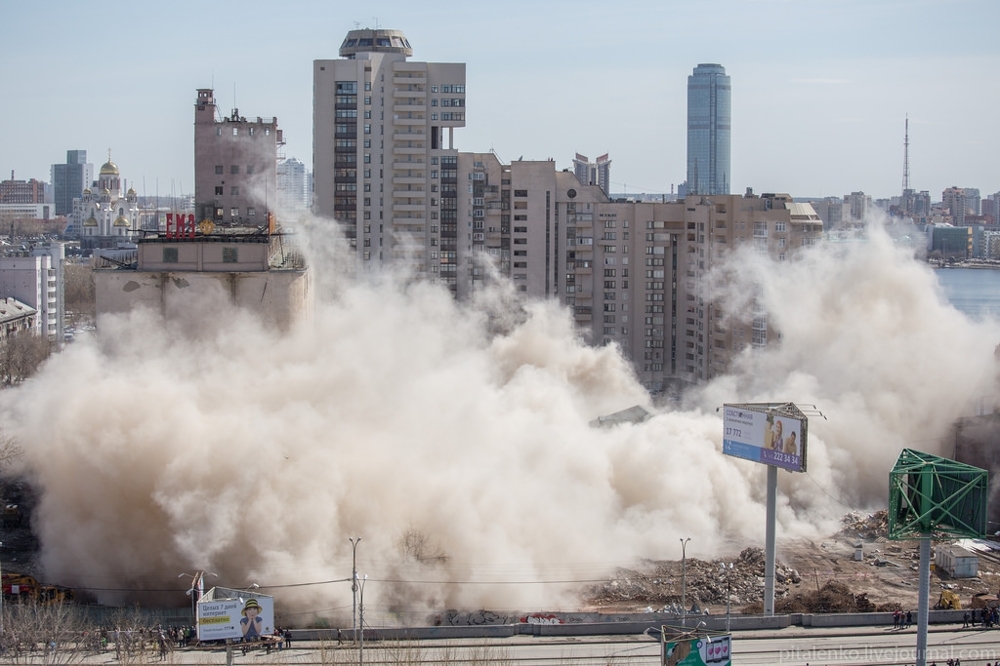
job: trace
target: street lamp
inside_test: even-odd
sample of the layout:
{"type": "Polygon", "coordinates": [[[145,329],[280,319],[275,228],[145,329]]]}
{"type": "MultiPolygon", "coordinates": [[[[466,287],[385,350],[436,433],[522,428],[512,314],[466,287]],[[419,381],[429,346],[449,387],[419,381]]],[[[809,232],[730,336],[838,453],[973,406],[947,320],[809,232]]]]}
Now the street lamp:
{"type": "Polygon", "coordinates": [[[686,602],[686,544],[692,539],[688,538],[680,538],[680,542],[682,547],[682,593],[681,597],[682,615],[682,627],[686,627],[686,617],[687,613],[686,602]]]}
{"type": "MultiPolygon", "coordinates": [[[[360,588],[360,603],[359,607],[360,615],[360,626],[359,649],[359,666],[363,666],[363,653],[364,631],[363,622],[363,599],[364,585],[367,579],[367,574],[361,579],[360,588]]],[[[356,577],[354,581],[358,581],[356,577]]]]}
{"type": "Polygon", "coordinates": [[[194,574],[183,573],[178,574],[178,578],[185,577],[191,577],[192,581],[191,586],[186,593],[192,600],[192,613],[195,624],[197,620],[196,606],[197,602],[204,593],[204,579],[205,575],[212,575],[218,577],[218,574],[213,572],[199,571],[194,574]]]}
{"type": "Polygon", "coordinates": [[[720,569],[726,580],[727,586],[727,593],[726,630],[729,634],[731,625],[731,575],[733,568],[733,563],[726,564],[724,563],[720,563],[720,569]]]}
{"type": "Polygon", "coordinates": [[[352,631],[356,640],[357,626],[357,606],[358,586],[357,579],[356,556],[357,547],[361,540],[361,537],[349,537],[352,547],[352,631]]]}

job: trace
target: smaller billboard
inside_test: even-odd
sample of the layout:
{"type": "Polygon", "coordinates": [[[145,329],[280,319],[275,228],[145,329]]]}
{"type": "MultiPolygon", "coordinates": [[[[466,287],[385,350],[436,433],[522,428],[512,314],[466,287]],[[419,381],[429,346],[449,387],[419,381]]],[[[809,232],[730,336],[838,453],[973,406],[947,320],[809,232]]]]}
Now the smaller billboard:
{"type": "Polygon", "coordinates": [[[722,636],[694,638],[690,638],[664,643],[662,661],[664,666],[731,666],[731,635],[727,634],[722,636]]]}
{"type": "Polygon", "coordinates": [[[227,599],[201,599],[197,605],[197,632],[199,641],[233,639],[244,639],[251,640],[274,633],[273,598],[262,595],[248,597],[227,599]]]}
{"type": "Polygon", "coordinates": [[[790,404],[775,408],[768,406],[726,404],[724,408],[724,426],[723,453],[734,456],[798,472],[806,471],[806,417],[790,404]]]}

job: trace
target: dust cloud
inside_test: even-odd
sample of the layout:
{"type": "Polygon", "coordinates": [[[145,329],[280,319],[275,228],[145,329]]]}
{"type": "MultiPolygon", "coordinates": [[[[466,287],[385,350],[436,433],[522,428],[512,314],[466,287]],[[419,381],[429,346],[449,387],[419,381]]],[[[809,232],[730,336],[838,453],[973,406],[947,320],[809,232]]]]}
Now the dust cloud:
{"type": "Polygon", "coordinates": [[[275,596],[288,624],[306,622],[319,613],[350,622],[351,537],[363,538],[357,549],[358,573],[368,576],[364,600],[373,623],[424,622],[428,610],[485,608],[519,610],[576,608],[576,581],[594,580],[641,558],[678,559],[680,537],[690,537],[688,556],[709,557],[763,541],[764,469],[759,465],[721,455],[721,406],[724,402],[789,400],[819,408],[827,418],[810,418],[809,474],[780,473],[779,537],[826,535],[847,508],[884,505],[888,471],[902,446],[947,454],[947,427],[995,389],[994,347],[1000,338],[995,322],[973,323],[946,304],[931,272],[875,228],[866,242],[815,247],[798,260],[777,264],[741,253],[711,280],[727,312],[736,312],[756,290],[783,337],[771,351],[743,356],[732,374],[700,388],[642,424],[595,430],[587,424],[597,416],[651,401],[614,347],[592,348],[579,339],[567,312],[551,303],[531,302],[498,327],[496,316],[510,295],[501,293],[474,305],[457,304],[442,289],[394,275],[348,282],[329,269],[337,252],[312,242],[318,299],[313,319],[280,335],[219,299],[190,304],[186,315],[166,322],[147,310],[101,320],[99,334],[67,346],[28,384],[0,393],[4,425],[25,449],[24,471],[38,486],[41,499],[34,518],[46,580],[92,590],[106,604],[142,598],[135,590],[172,590],[165,603],[186,604],[184,572],[213,571],[205,583],[240,588],[256,583],[275,596]]]}

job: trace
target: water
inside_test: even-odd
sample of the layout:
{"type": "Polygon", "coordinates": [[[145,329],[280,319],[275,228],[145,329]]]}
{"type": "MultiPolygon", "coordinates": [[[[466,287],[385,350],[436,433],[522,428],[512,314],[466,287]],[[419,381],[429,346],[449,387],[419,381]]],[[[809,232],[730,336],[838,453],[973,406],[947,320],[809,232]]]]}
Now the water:
{"type": "Polygon", "coordinates": [[[1000,269],[949,268],[947,269],[936,269],[935,273],[949,302],[957,309],[973,319],[1000,318],[1000,269]]]}

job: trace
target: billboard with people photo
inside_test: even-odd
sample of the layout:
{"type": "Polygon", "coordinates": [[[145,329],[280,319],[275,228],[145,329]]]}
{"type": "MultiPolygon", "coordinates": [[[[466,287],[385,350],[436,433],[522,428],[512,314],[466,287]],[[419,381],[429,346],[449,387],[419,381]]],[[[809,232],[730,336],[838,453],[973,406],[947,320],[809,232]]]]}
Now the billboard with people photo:
{"type": "Polygon", "coordinates": [[[742,405],[726,404],[724,408],[724,424],[723,453],[734,456],[798,472],[806,471],[806,417],[790,404],[774,407],[767,405],[742,405]]]}

